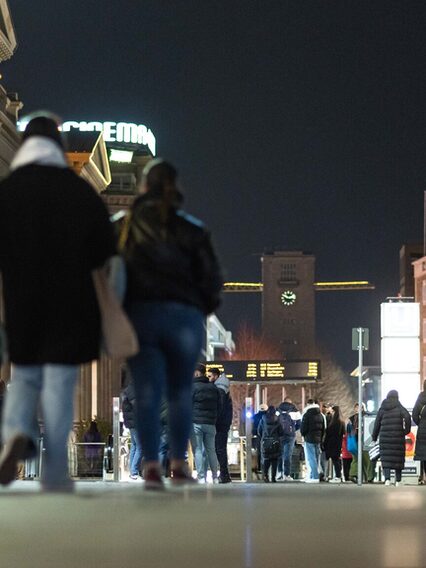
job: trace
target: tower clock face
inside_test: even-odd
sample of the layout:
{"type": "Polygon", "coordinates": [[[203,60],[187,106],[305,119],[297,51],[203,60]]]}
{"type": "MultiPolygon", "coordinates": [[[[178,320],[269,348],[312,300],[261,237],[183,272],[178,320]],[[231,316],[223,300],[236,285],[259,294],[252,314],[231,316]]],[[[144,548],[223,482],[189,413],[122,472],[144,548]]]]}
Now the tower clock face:
{"type": "Polygon", "coordinates": [[[295,292],[291,290],[285,290],[281,295],[281,300],[282,304],[286,306],[290,306],[293,305],[296,301],[296,297],[297,297],[295,292]]]}

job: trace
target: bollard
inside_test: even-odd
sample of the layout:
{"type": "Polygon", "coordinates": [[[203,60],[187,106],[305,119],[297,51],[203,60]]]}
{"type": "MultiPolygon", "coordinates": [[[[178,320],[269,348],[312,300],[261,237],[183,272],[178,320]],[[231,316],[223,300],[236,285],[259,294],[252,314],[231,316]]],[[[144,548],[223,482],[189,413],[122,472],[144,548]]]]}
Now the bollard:
{"type": "Polygon", "coordinates": [[[116,482],[120,481],[120,427],[119,412],[120,410],[119,397],[113,397],[113,480],[116,482]]]}

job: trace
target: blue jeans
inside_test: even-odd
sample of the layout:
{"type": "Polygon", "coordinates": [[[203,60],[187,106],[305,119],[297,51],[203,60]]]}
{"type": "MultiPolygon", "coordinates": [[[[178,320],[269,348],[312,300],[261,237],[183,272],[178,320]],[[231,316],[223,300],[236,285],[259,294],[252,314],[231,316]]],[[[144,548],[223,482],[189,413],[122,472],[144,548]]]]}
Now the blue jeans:
{"type": "Polygon", "coordinates": [[[40,403],[44,424],[44,444],[45,452],[43,456],[42,483],[46,489],[60,487],[71,484],[68,473],[68,457],[67,444],[68,436],[72,427],[74,394],[78,368],[73,365],[48,364],[39,366],[27,365],[12,365],[10,388],[7,393],[3,413],[3,434],[5,444],[17,434],[22,434],[30,438],[38,448],[37,440],[39,436],[37,416],[40,403]]]}
{"type": "Polygon", "coordinates": [[[320,444],[305,442],[304,447],[305,445],[305,451],[306,459],[308,467],[308,477],[311,479],[319,479],[318,467],[318,463],[320,452],[320,444]]]}
{"type": "Polygon", "coordinates": [[[160,436],[160,406],[162,394],[165,389],[168,402],[169,435],[170,453],[171,458],[181,460],[185,458],[192,422],[192,386],[194,369],[201,350],[203,334],[203,314],[195,307],[175,302],[134,302],[127,307],[129,316],[137,332],[140,346],[140,352],[130,359],[128,363],[134,383],[137,405],[136,422],[146,461],[158,461],[160,436]]]}
{"type": "Polygon", "coordinates": [[[207,424],[193,424],[196,448],[195,449],[195,461],[198,479],[205,479],[207,474],[204,456],[204,451],[209,466],[212,472],[213,479],[217,479],[218,463],[215,445],[216,429],[215,425],[207,424]]]}
{"type": "Polygon", "coordinates": [[[139,470],[142,457],[142,447],[139,441],[137,434],[137,430],[134,428],[130,428],[129,431],[130,431],[131,443],[129,457],[129,469],[130,475],[135,476],[139,476],[139,470]]]}
{"type": "Polygon", "coordinates": [[[296,437],[292,435],[292,437],[284,439],[282,445],[282,453],[283,471],[285,476],[291,476],[291,463],[293,451],[295,445],[296,437]]]}

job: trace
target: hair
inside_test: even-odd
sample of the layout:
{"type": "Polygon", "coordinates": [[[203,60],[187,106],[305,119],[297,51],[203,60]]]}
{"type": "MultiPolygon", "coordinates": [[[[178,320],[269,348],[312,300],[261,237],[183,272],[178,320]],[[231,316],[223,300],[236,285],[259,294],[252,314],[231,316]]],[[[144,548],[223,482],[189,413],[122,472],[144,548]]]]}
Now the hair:
{"type": "Polygon", "coordinates": [[[93,421],[91,421],[88,431],[91,433],[94,433],[99,432],[97,425],[97,423],[94,419],[93,421]]]}
{"type": "Polygon", "coordinates": [[[204,364],[198,363],[195,369],[197,371],[198,371],[204,375],[206,372],[206,366],[204,364]]]}
{"type": "Polygon", "coordinates": [[[311,398],[307,400],[307,404],[314,404],[314,400],[311,398]]]}
{"type": "Polygon", "coordinates": [[[275,414],[276,410],[275,407],[271,405],[272,406],[269,406],[266,412],[266,416],[267,418],[271,418],[276,416],[275,414]]]}
{"type": "Polygon", "coordinates": [[[144,180],[149,191],[153,191],[161,196],[159,207],[160,219],[162,224],[166,224],[168,219],[170,209],[176,197],[179,193],[176,184],[177,177],[178,173],[175,167],[170,163],[161,158],[157,158],[148,162],[143,171],[144,180]]]}
{"type": "Polygon", "coordinates": [[[423,391],[426,391],[426,380],[424,380],[423,383],[423,391]]]}
{"type": "Polygon", "coordinates": [[[284,402],[287,402],[292,403],[292,397],[288,396],[287,395],[284,399],[284,402]]]}
{"type": "Polygon", "coordinates": [[[340,407],[337,405],[333,405],[332,408],[333,412],[334,410],[333,421],[338,421],[343,422],[343,420],[341,414],[340,407]]]}
{"type": "Polygon", "coordinates": [[[219,369],[215,367],[214,368],[210,368],[209,371],[209,372],[214,374],[218,376],[220,376],[220,374],[221,374],[219,369]]]}
{"type": "Polygon", "coordinates": [[[398,399],[399,397],[398,391],[393,389],[389,391],[386,398],[394,398],[398,399]]]}
{"type": "Polygon", "coordinates": [[[39,136],[48,138],[56,143],[64,151],[64,147],[60,132],[58,128],[59,125],[54,115],[47,114],[36,116],[29,121],[22,136],[22,142],[33,136],[39,136]]]}

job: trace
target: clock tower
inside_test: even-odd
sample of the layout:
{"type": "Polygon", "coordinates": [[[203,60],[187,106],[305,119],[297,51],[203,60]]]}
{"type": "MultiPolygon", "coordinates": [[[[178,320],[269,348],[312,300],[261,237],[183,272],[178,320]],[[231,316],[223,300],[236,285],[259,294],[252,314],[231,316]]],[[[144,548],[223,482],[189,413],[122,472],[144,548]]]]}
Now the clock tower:
{"type": "Polygon", "coordinates": [[[298,251],[276,251],[271,253],[265,253],[262,257],[262,275],[263,283],[262,306],[262,322],[264,335],[282,346],[283,355],[289,359],[306,358],[313,355],[315,344],[315,292],[314,288],[315,266],[315,256],[298,251]]]}

